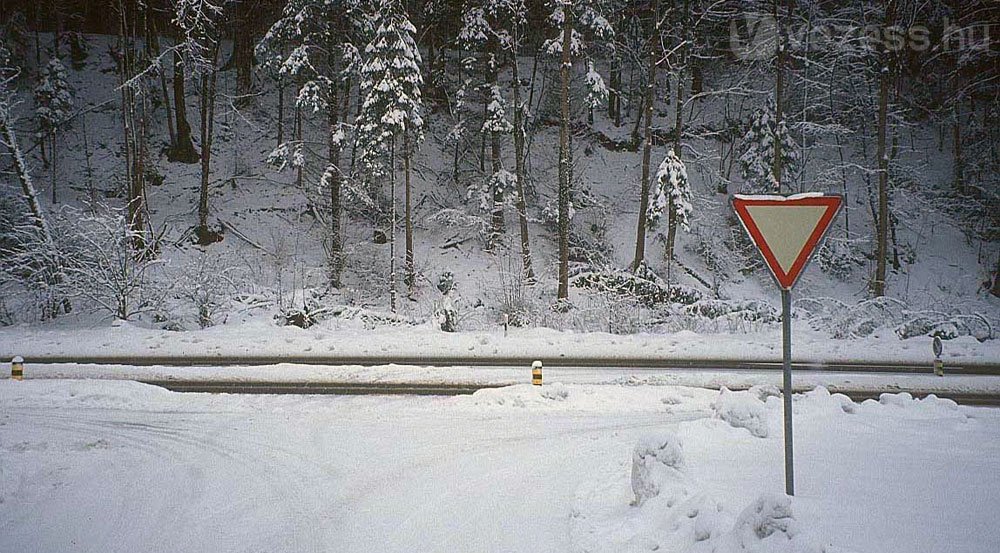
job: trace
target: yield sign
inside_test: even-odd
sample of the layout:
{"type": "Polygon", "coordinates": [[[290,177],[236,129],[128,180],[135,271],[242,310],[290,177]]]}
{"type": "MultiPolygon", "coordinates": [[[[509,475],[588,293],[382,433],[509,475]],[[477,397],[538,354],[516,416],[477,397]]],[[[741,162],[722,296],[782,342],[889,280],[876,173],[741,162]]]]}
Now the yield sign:
{"type": "Polygon", "coordinates": [[[785,197],[781,196],[756,196],[734,195],[732,204],[742,224],[761,253],[780,287],[788,291],[792,288],[835,216],[842,202],[841,196],[816,194],[802,194],[785,197]]]}

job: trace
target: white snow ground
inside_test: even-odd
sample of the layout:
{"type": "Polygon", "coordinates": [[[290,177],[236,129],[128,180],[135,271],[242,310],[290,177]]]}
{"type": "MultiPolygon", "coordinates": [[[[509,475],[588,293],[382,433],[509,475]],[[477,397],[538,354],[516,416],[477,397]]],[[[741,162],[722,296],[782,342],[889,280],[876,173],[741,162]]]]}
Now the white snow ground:
{"type": "Polygon", "coordinates": [[[1000,477],[994,463],[1000,456],[1000,410],[961,408],[945,400],[914,401],[901,394],[858,405],[820,390],[795,397],[797,496],[783,505],[780,401],[763,391],[724,394],[695,388],[608,384],[522,385],[455,398],[183,395],[128,381],[0,380],[0,551],[268,551],[451,551],[738,551],[863,551],[882,553],[925,551],[994,552],[1000,549],[1000,477]],[[632,456],[637,443],[653,444],[668,431],[682,461],[650,472],[646,484],[655,484],[661,494],[633,507],[632,456]],[[767,438],[755,437],[735,417],[719,418],[719,412],[738,412],[741,405],[767,422],[767,438]]]}

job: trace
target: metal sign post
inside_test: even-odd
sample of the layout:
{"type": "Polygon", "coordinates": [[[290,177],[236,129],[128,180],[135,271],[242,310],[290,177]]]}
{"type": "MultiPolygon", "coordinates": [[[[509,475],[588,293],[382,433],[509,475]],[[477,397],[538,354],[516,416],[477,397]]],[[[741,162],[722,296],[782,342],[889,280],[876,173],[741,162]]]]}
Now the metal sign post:
{"type": "Polygon", "coordinates": [[[794,496],[793,432],[792,419],[792,385],[791,362],[791,306],[790,289],[781,289],[782,305],[783,374],[784,430],[785,470],[785,485],[786,495],[794,496]]]}
{"type": "Polygon", "coordinates": [[[781,291],[782,309],[782,340],[785,482],[786,495],[794,495],[791,351],[791,290],[832,222],[841,205],[841,197],[818,194],[803,194],[794,196],[733,196],[732,205],[745,229],[763,257],[781,291]]]}

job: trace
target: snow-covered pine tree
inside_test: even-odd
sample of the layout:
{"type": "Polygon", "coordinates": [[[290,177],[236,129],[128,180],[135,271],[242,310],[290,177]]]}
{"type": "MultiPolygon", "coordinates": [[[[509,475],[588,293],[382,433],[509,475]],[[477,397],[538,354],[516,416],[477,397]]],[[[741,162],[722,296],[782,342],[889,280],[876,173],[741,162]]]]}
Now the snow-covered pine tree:
{"type": "Polygon", "coordinates": [[[490,172],[485,176],[482,184],[469,190],[470,197],[478,193],[481,209],[491,213],[491,228],[486,247],[491,249],[504,231],[504,204],[503,189],[495,189],[494,185],[503,183],[504,179],[497,178],[500,172],[504,171],[501,156],[501,144],[502,136],[510,133],[513,128],[506,116],[506,102],[498,86],[499,71],[511,42],[511,37],[508,28],[514,17],[521,17],[513,2],[505,0],[483,0],[468,4],[462,18],[462,28],[458,31],[458,46],[478,55],[469,58],[470,73],[482,75],[482,79],[476,88],[481,91],[484,108],[484,120],[481,128],[484,159],[487,140],[490,145],[490,172]]]}
{"type": "MultiPolygon", "coordinates": [[[[585,38],[589,35],[595,38],[591,43],[608,43],[615,36],[609,21],[599,12],[597,0],[557,0],[549,19],[551,25],[559,30],[559,36],[548,40],[543,44],[542,49],[549,54],[560,56],[560,123],[558,207],[559,259],[557,300],[568,299],[568,271],[570,220],[572,197],[572,155],[570,145],[570,88],[573,60],[582,56],[588,44],[585,38]]],[[[588,79],[588,90],[596,93],[597,87],[604,88],[603,80],[595,71],[593,79],[588,79]]]]}
{"type": "Polygon", "coordinates": [[[514,197],[514,189],[516,182],[516,177],[508,171],[503,168],[500,158],[500,136],[510,134],[513,130],[513,126],[507,118],[505,102],[498,86],[494,83],[490,87],[490,95],[492,99],[487,106],[485,120],[482,127],[483,132],[491,135],[493,144],[493,154],[492,173],[486,182],[480,189],[480,209],[491,212],[491,234],[488,241],[489,247],[493,247],[505,230],[504,212],[505,208],[514,197]]]}
{"type": "Polygon", "coordinates": [[[73,107],[73,92],[67,80],[66,69],[58,58],[52,58],[46,66],[41,69],[39,85],[34,89],[36,112],[38,123],[38,132],[37,136],[40,143],[48,142],[49,148],[52,202],[58,204],[56,171],[57,167],[57,156],[58,132],[69,118],[73,107]]]}
{"type": "MultiPolygon", "coordinates": [[[[331,2],[327,0],[290,0],[286,5],[279,20],[273,24],[256,48],[257,57],[265,68],[280,79],[289,79],[301,83],[300,90],[295,100],[297,108],[313,113],[324,112],[327,118],[327,158],[320,184],[329,201],[329,242],[330,281],[332,286],[339,287],[343,267],[342,210],[342,187],[344,171],[340,163],[345,130],[342,120],[342,112],[346,105],[341,99],[350,92],[344,84],[358,57],[353,32],[359,9],[354,1],[331,2]]],[[[302,145],[297,142],[293,145],[279,144],[272,156],[283,151],[302,151],[302,145]]]]}
{"type": "Polygon", "coordinates": [[[356,122],[356,129],[362,163],[371,176],[378,177],[388,176],[390,181],[391,218],[390,239],[390,308],[396,310],[395,242],[396,212],[395,189],[395,154],[397,138],[402,138],[405,182],[406,256],[407,281],[412,285],[415,279],[413,261],[410,172],[411,146],[422,140],[423,108],[420,88],[423,82],[420,70],[421,57],[414,40],[415,31],[398,0],[383,0],[375,4],[372,25],[375,30],[373,37],[365,48],[359,86],[363,100],[356,122]]]}
{"type": "Polygon", "coordinates": [[[795,173],[798,169],[798,147],[784,123],[775,124],[773,116],[774,104],[769,102],[769,106],[756,112],[751,120],[749,127],[743,138],[743,152],[739,159],[743,181],[742,193],[751,194],[769,194],[780,193],[777,176],[774,172],[775,168],[775,143],[780,140],[780,146],[782,181],[786,180],[784,177],[795,173]]]}
{"type": "Polygon", "coordinates": [[[668,264],[668,272],[674,256],[674,241],[678,224],[686,231],[689,229],[689,219],[693,210],[691,202],[692,196],[691,189],[685,165],[676,155],[673,150],[668,150],[667,155],[659,166],[655,176],[656,184],[650,191],[650,198],[647,210],[647,220],[651,229],[656,227],[665,214],[667,218],[667,235],[665,239],[665,257],[668,264]]]}

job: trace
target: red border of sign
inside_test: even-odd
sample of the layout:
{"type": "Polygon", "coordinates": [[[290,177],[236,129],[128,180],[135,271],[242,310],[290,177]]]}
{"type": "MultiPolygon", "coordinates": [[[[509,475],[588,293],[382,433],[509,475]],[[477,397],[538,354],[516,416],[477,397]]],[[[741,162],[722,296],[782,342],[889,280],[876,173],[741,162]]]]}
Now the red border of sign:
{"type": "Polygon", "coordinates": [[[793,287],[815,249],[822,239],[842,205],[842,198],[838,194],[817,196],[791,197],[780,199],[773,197],[733,197],[731,201],[739,219],[764,258],[779,286],[784,289],[789,290],[793,287]],[[747,210],[747,206],[788,206],[790,205],[827,207],[826,211],[819,221],[787,274],[782,269],[771,249],[763,238],[762,234],[747,210]]]}

